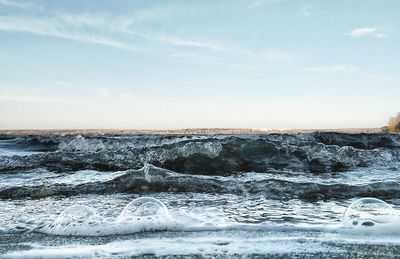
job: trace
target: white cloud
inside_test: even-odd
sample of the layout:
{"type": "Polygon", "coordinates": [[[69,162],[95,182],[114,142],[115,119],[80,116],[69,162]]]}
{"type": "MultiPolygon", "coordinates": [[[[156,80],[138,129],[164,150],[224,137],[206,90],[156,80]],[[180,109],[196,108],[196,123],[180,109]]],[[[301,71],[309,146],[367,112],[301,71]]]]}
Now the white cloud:
{"type": "Polygon", "coordinates": [[[357,67],[349,65],[340,64],[340,65],[322,66],[314,67],[310,67],[306,69],[306,71],[315,72],[358,72],[360,69],[357,67]]]}
{"type": "Polygon", "coordinates": [[[364,37],[366,36],[379,38],[383,38],[387,36],[387,34],[383,32],[379,29],[375,27],[363,27],[359,28],[356,28],[345,34],[346,35],[352,37],[364,37]]]}

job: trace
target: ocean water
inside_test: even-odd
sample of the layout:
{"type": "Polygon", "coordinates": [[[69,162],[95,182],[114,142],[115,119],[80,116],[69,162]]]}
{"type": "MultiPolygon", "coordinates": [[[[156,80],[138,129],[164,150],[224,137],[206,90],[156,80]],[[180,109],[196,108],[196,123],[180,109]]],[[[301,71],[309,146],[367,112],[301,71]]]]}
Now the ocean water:
{"type": "Polygon", "coordinates": [[[395,258],[400,253],[400,136],[383,134],[309,133],[293,135],[280,134],[243,136],[221,135],[207,136],[139,135],[50,136],[0,136],[0,255],[5,258],[91,258],[160,257],[167,258],[180,257],[258,258],[264,256],[275,258],[295,257],[300,258],[395,258]]]}

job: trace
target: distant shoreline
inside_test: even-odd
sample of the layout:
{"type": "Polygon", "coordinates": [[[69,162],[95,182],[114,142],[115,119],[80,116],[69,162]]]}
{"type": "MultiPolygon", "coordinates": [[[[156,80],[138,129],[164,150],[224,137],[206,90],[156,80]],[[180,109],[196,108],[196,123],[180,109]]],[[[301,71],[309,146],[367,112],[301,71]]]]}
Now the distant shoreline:
{"type": "Polygon", "coordinates": [[[151,129],[147,130],[129,129],[122,130],[114,129],[80,129],[72,130],[74,129],[62,130],[0,130],[0,135],[18,135],[22,136],[29,135],[88,135],[86,136],[95,135],[140,135],[144,134],[153,135],[249,135],[272,134],[295,134],[302,133],[325,132],[347,133],[351,134],[364,133],[370,134],[375,133],[384,133],[383,128],[359,128],[337,129],[286,129],[282,130],[274,129],[267,130],[239,128],[195,128],[191,129],[165,130],[155,130],[151,129]]]}

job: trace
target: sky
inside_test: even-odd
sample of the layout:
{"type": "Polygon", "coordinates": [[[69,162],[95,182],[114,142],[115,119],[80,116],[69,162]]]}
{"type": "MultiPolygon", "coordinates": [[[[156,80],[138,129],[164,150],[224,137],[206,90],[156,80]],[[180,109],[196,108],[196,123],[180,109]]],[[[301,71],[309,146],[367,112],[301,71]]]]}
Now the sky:
{"type": "Polygon", "coordinates": [[[170,0],[150,1],[130,0],[40,1],[0,0],[0,129],[72,129],[76,128],[133,129],[223,128],[285,129],[292,128],[356,128],[384,126],[390,117],[400,111],[400,0],[327,0],[321,1],[301,0],[170,0]]]}

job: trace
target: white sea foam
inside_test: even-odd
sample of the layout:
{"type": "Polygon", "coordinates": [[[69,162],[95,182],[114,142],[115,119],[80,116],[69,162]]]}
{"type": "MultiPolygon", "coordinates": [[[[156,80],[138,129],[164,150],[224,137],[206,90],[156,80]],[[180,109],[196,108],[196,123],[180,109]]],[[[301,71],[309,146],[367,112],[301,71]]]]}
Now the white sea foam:
{"type": "Polygon", "coordinates": [[[61,235],[92,236],[98,236],[122,234],[128,234],[149,231],[206,231],[229,230],[262,231],[279,231],[283,232],[292,231],[304,231],[327,232],[341,233],[361,235],[384,235],[393,234],[395,235],[400,233],[400,225],[399,218],[396,211],[387,204],[377,199],[368,198],[359,200],[350,205],[346,211],[340,224],[281,224],[269,222],[256,223],[241,223],[218,217],[218,210],[213,217],[208,210],[207,218],[199,212],[196,216],[190,213],[170,213],[167,207],[160,201],[154,198],[146,197],[135,199],[135,200],[128,204],[120,214],[115,218],[103,218],[92,209],[86,206],[79,205],[70,207],[63,211],[54,222],[43,227],[39,230],[48,234],[61,235]]]}
{"type": "Polygon", "coordinates": [[[366,198],[355,201],[347,209],[340,224],[280,224],[265,221],[261,223],[240,223],[219,218],[220,210],[208,210],[203,212],[209,216],[202,215],[200,210],[193,214],[176,211],[172,212],[159,200],[147,197],[143,197],[134,200],[125,207],[119,215],[112,219],[103,217],[89,207],[80,205],[72,206],[63,211],[53,223],[42,229],[45,233],[59,235],[94,236],[126,234],[148,231],[162,231],[166,230],[186,233],[175,233],[152,234],[157,238],[137,238],[133,240],[117,241],[100,245],[90,245],[74,244],[52,247],[36,245],[30,250],[12,252],[3,256],[7,258],[25,258],[38,257],[42,258],[99,257],[127,257],[147,254],[159,256],[170,255],[186,255],[203,254],[222,255],[243,254],[275,254],[325,252],[342,252],[338,246],[326,247],[333,243],[356,244],[385,244],[390,243],[399,244],[400,225],[396,211],[389,205],[378,199],[366,198]],[[359,224],[365,220],[369,221],[373,220],[374,224],[359,224]],[[213,213],[217,220],[213,221],[213,213]],[[357,220],[358,224],[354,224],[353,220],[357,220]],[[199,232],[194,234],[189,232],[199,232]],[[227,235],[223,233],[232,233],[227,235]]]}
{"type": "Polygon", "coordinates": [[[128,257],[144,255],[148,255],[163,256],[172,255],[176,256],[201,254],[204,255],[210,254],[214,255],[255,254],[284,254],[294,252],[318,252],[326,250],[319,240],[315,239],[300,237],[275,237],[273,238],[268,236],[247,238],[234,238],[218,237],[212,238],[208,237],[192,237],[180,238],[180,237],[156,239],[139,239],[113,242],[103,245],[76,246],[48,247],[43,247],[26,251],[13,252],[5,255],[4,258],[29,258],[33,257],[46,258],[65,258],[78,257],[91,258],[128,257]]]}
{"type": "Polygon", "coordinates": [[[118,217],[114,221],[103,217],[103,219],[90,208],[86,206],[78,205],[72,206],[63,211],[54,222],[45,226],[40,230],[46,233],[57,235],[95,236],[122,234],[126,234],[146,231],[175,230],[175,222],[172,221],[168,210],[164,204],[156,199],[148,197],[142,197],[135,200],[128,204],[118,217]]]}

